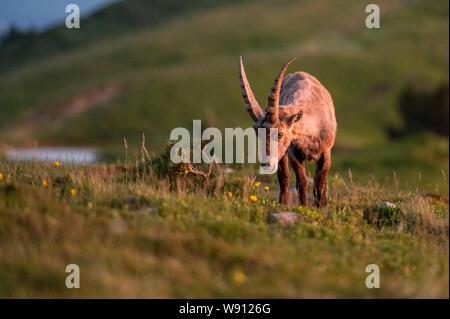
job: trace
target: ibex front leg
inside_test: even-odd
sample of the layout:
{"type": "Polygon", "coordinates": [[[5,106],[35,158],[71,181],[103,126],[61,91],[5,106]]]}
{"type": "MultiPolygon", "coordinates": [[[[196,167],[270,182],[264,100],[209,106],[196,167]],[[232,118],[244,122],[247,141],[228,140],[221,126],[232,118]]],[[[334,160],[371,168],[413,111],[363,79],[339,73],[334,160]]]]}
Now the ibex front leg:
{"type": "Polygon", "coordinates": [[[278,164],[277,176],[278,178],[280,189],[279,198],[279,202],[283,204],[288,204],[289,200],[289,175],[288,156],[286,153],[281,159],[278,164]]]}
{"type": "Polygon", "coordinates": [[[292,156],[288,158],[293,168],[296,175],[296,188],[298,195],[300,205],[305,206],[309,205],[308,204],[307,194],[308,188],[308,182],[305,167],[305,160],[298,160],[292,156]]]}
{"type": "Polygon", "coordinates": [[[321,156],[319,160],[316,164],[316,168],[314,182],[314,189],[315,203],[317,207],[321,207],[326,206],[328,201],[327,198],[328,193],[327,176],[329,170],[331,165],[331,152],[326,150],[321,156]]]}

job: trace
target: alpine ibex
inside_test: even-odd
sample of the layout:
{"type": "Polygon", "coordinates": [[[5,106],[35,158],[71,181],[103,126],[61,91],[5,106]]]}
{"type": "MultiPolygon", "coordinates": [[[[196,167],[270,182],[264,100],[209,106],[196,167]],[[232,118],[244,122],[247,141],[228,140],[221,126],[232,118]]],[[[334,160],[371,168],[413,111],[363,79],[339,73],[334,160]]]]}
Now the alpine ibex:
{"type": "Polygon", "coordinates": [[[289,65],[293,62],[295,58],[285,64],[276,78],[268,98],[268,105],[265,112],[261,109],[253,94],[247,79],[241,56],[239,63],[240,71],[240,81],[243,97],[247,105],[247,109],[254,122],[255,131],[261,128],[266,129],[266,153],[270,153],[269,128],[278,128],[278,167],[277,174],[280,187],[279,202],[285,204],[289,201],[289,161],[296,174],[296,186],[300,204],[305,206],[309,203],[307,199],[308,181],[305,169],[305,160],[316,162],[316,166],[314,182],[314,189],[315,205],[320,206],[327,205],[327,175],[331,165],[331,150],[334,144],[337,128],[334,108],[331,96],[325,87],[314,77],[304,72],[298,72],[288,75],[283,79],[285,73],[289,65]]]}

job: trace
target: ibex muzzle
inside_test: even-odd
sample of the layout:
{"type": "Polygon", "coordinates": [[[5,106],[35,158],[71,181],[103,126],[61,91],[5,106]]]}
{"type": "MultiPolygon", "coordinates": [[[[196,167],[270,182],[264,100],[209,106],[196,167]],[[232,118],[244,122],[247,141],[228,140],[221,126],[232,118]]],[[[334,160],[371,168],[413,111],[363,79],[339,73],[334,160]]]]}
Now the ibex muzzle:
{"type": "Polygon", "coordinates": [[[269,128],[276,128],[278,132],[278,158],[274,159],[278,161],[278,169],[277,173],[280,186],[280,192],[279,199],[280,203],[288,204],[289,198],[289,161],[294,170],[297,182],[296,186],[300,204],[305,206],[309,203],[307,199],[308,181],[305,169],[305,161],[316,161],[316,169],[314,183],[315,205],[320,206],[327,205],[327,175],[331,165],[331,150],[334,144],[337,128],[334,108],[331,96],[322,84],[314,77],[304,72],[297,72],[283,77],[288,67],[295,59],[293,59],[283,66],[275,81],[268,98],[268,105],[264,112],[260,107],[249,85],[241,57],[239,64],[240,72],[240,82],[243,96],[248,111],[254,122],[254,129],[265,128],[267,132],[267,150],[269,154],[269,128]]]}

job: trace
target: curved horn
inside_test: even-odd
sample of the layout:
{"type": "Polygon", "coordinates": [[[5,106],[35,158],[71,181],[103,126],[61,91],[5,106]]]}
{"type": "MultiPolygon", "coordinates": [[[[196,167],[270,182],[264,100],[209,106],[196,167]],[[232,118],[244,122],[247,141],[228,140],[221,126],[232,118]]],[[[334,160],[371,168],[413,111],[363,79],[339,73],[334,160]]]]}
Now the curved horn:
{"type": "Polygon", "coordinates": [[[239,60],[240,76],[240,84],[242,91],[242,95],[246,104],[246,108],[253,120],[256,121],[263,117],[264,113],[260,107],[254,96],[247,79],[241,56],[239,60]]]}
{"type": "Polygon", "coordinates": [[[268,97],[268,106],[266,109],[266,120],[270,123],[276,123],[278,120],[278,111],[279,101],[281,86],[283,79],[285,73],[288,67],[296,58],[295,57],[284,65],[280,71],[274,82],[274,84],[271,89],[271,92],[268,97]]]}

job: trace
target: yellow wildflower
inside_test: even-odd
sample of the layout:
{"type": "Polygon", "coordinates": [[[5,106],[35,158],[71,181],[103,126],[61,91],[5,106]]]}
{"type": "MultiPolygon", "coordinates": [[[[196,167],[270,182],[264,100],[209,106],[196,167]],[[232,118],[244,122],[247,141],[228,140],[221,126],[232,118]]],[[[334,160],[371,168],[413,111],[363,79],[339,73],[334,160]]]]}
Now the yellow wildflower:
{"type": "Polygon", "coordinates": [[[55,161],[54,164],[55,167],[58,167],[60,165],[59,161],[55,161]]]}
{"type": "Polygon", "coordinates": [[[263,188],[267,191],[270,189],[268,188],[270,187],[266,186],[263,188]]]}
{"type": "Polygon", "coordinates": [[[43,187],[47,187],[48,185],[47,181],[45,180],[43,180],[42,183],[43,187]]]}
{"type": "Polygon", "coordinates": [[[253,185],[256,187],[259,187],[261,184],[261,182],[257,182],[253,185]]]}
{"type": "Polygon", "coordinates": [[[188,170],[185,170],[185,171],[186,176],[189,172],[188,170]]]}
{"type": "Polygon", "coordinates": [[[254,195],[250,195],[250,197],[249,197],[252,202],[256,202],[258,198],[256,198],[258,197],[254,195]]]}
{"type": "Polygon", "coordinates": [[[232,193],[233,192],[228,192],[227,196],[228,194],[228,197],[232,198],[231,197],[233,196],[232,193]]]}
{"type": "Polygon", "coordinates": [[[3,175],[4,174],[0,173],[0,180],[3,180],[3,175]]]}
{"type": "Polygon", "coordinates": [[[233,273],[233,279],[235,283],[240,284],[244,283],[246,281],[246,277],[244,273],[240,270],[234,270],[233,273]]]}
{"type": "Polygon", "coordinates": [[[76,190],[72,188],[70,191],[71,195],[75,195],[76,194],[76,190]]]}

